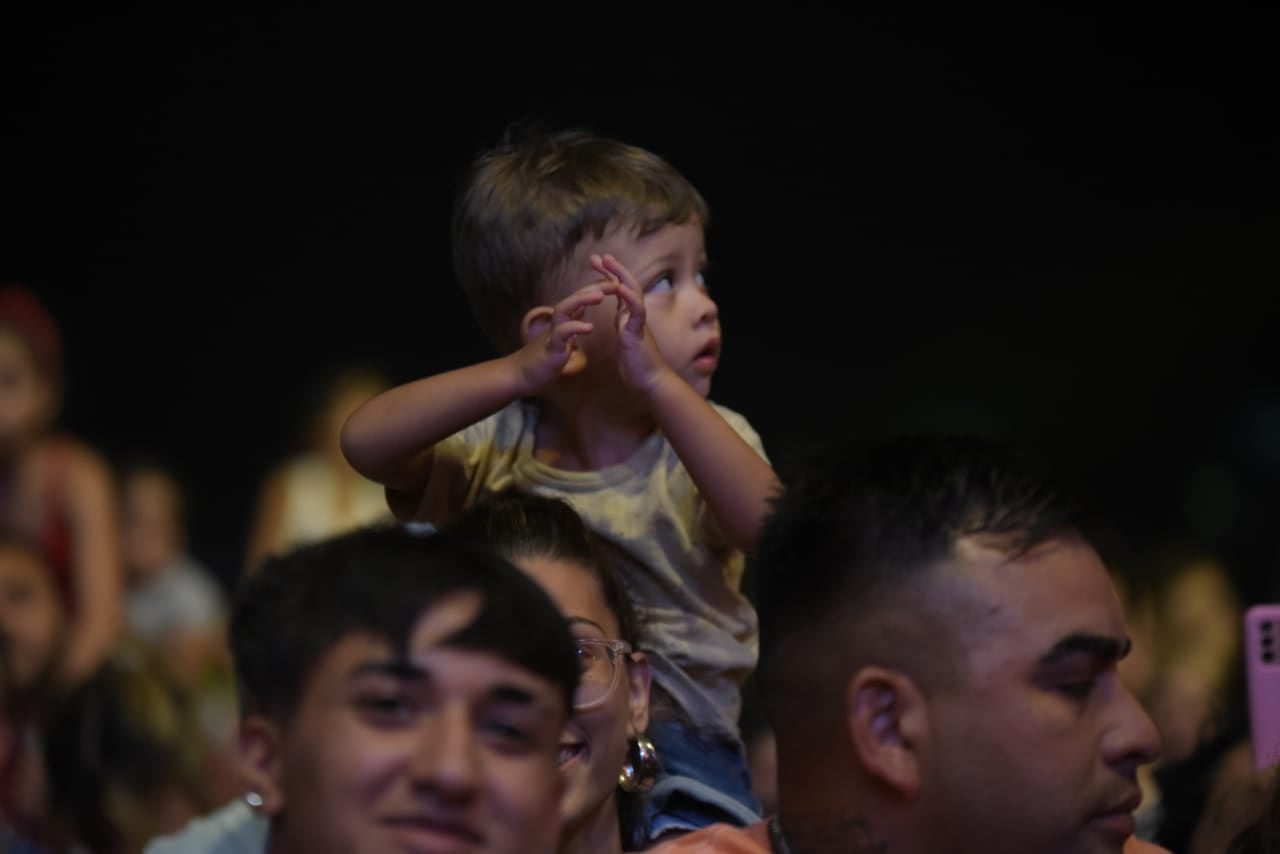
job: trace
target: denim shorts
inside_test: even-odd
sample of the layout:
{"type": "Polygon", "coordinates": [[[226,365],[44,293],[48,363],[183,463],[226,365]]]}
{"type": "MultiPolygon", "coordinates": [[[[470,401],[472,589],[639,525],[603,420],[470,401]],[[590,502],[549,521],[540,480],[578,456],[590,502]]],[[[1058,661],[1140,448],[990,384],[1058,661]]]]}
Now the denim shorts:
{"type": "Polygon", "coordinates": [[[761,821],[760,807],[753,793],[745,752],[741,744],[697,733],[694,729],[679,721],[651,722],[647,734],[654,746],[664,769],[645,799],[643,812],[648,840],[653,840],[669,832],[694,830],[716,823],[744,826],[761,821]]]}

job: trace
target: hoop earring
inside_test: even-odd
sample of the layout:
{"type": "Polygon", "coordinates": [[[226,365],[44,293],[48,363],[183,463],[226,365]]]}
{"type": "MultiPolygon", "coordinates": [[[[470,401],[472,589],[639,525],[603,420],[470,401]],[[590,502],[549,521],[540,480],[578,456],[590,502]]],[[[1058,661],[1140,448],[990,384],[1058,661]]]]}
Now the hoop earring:
{"type": "Polygon", "coordinates": [[[618,784],[622,790],[630,793],[645,792],[652,788],[662,768],[655,746],[648,738],[641,734],[629,738],[626,757],[619,775],[618,784]]]}

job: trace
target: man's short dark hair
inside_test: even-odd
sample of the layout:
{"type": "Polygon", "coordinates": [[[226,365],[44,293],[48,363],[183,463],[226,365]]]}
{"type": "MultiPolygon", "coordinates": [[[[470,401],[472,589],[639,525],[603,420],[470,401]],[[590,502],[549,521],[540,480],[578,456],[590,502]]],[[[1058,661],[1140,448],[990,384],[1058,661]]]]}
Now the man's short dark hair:
{"type": "Polygon", "coordinates": [[[974,438],[924,435],[851,443],[821,451],[807,459],[784,479],[785,490],[776,500],[755,555],[761,639],[760,680],[765,699],[793,689],[788,676],[805,670],[796,657],[819,656],[830,626],[853,627],[874,614],[884,595],[925,577],[928,571],[953,556],[957,542],[970,538],[1015,557],[1040,544],[1076,530],[1074,507],[1038,465],[1010,445],[974,438]]]}

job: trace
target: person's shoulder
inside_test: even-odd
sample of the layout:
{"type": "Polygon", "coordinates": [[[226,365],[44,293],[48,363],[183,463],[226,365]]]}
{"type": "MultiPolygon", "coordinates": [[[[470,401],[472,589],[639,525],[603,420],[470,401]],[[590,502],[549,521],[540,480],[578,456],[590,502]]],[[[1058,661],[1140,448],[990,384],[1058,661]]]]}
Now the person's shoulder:
{"type": "Polygon", "coordinates": [[[456,441],[460,440],[469,445],[496,443],[500,445],[516,440],[536,425],[541,407],[535,399],[518,399],[508,403],[496,411],[476,421],[454,434],[448,439],[456,441]]]}
{"type": "Polygon", "coordinates": [[[77,437],[67,433],[57,433],[44,438],[37,447],[37,453],[45,468],[53,471],[75,484],[80,483],[87,479],[104,484],[110,483],[110,467],[104,455],[96,448],[77,437]]]}
{"type": "Polygon", "coordinates": [[[732,408],[709,399],[707,399],[708,404],[722,416],[728,420],[740,421],[746,423],[747,419],[743,414],[732,408]]]}
{"type": "Polygon", "coordinates": [[[768,836],[767,823],[762,822],[746,827],[739,827],[726,824],[716,824],[679,836],[648,849],[651,854],[715,854],[767,854],[771,851],[768,836]]]}
{"type": "Polygon", "coordinates": [[[267,835],[267,822],[239,801],[235,801],[210,814],[194,819],[183,828],[175,833],[154,839],[144,848],[144,854],[234,854],[260,854],[265,850],[267,835]]]}
{"type": "Polygon", "coordinates": [[[757,431],[744,415],[730,408],[709,400],[708,402],[711,406],[729,425],[732,429],[763,457],[767,458],[762,439],[757,431]]]}
{"type": "Polygon", "coordinates": [[[709,405],[727,422],[737,430],[741,432],[749,431],[754,433],[754,429],[745,415],[727,406],[708,400],[709,405]]]}
{"type": "Polygon", "coordinates": [[[218,611],[224,609],[226,605],[225,593],[208,567],[189,555],[184,554],[175,560],[157,581],[164,584],[163,591],[165,595],[177,598],[191,605],[198,605],[210,611],[218,611]]]}

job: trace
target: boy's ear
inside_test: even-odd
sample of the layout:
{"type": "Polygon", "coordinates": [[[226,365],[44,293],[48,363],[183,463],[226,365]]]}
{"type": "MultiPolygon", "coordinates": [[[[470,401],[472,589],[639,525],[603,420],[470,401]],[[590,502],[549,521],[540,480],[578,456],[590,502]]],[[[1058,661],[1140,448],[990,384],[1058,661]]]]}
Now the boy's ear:
{"type": "Polygon", "coordinates": [[[239,782],[244,792],[257,794],[263,802],[255,808],[260,814],[273,815],[284,808],[284,796],[281,784],[282,762],[281,752],[283,748],[280,729],[275,723],[264,716],[250,714],[240,723],[237,744],[239,782]]]}
{"type": "MultiPolygon", "coordinates": [[[[527,344],[545,334],[551,329],[554,318],[554,308],[547,306],[540,306],[529,310],[524,316],[521,323],[521,336],[522,344],[527,344]]],[[[569,359],[560,372],[561,377],[580,373],[587,365],[587,356],[572,338],[569,342],[569,359]]]]}
{"type": "Polygon", "coordinates": [[[553,308],[549,306],[538,306],[528,311],[524,316],[521,323],[521,335],[522,343],[526,344],[544,334],[550,329],[554,312],[553,308]]]}

